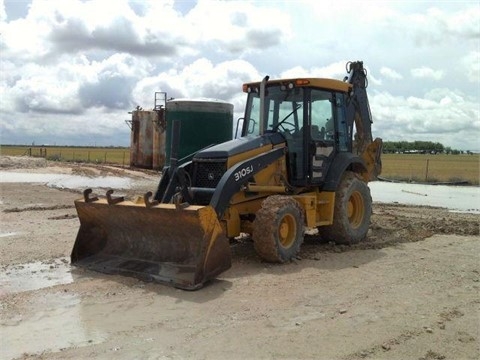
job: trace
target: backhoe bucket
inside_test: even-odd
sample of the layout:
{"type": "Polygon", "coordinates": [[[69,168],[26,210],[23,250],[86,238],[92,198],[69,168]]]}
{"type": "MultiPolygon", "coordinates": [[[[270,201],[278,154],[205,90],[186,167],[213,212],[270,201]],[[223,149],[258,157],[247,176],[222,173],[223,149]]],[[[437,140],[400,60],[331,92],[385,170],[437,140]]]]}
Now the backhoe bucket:
{"type": "Polygon", "coordinates": [[[107,199],[89,198],[90,190],[85,190],[84,199],[76,200],[75,204],[80,222],[80,227],[71,256],[71,264],[106,273],[118,273],[169,284],[179,288],[191,290],[201,288],[205,282],[231,267],[231,255],[229,243],[218,220],[216,213],[211,206],[192,206],[182,207],[178,205],[151,203],[148,199],[152,194],[146,194],[143,202],[124,201],[123,198],[111,198],[111,191],[107,193],[107,199]]]}

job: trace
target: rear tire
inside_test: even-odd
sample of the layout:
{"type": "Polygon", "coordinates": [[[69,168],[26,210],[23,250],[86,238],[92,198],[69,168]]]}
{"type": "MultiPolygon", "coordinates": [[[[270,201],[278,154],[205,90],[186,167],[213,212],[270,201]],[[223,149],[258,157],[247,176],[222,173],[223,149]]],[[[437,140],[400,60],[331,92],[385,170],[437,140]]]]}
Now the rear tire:
{"type": "Polygon", "coordinates": [[[355,244],[365,239],[369,229],[372,210],[372,202],[370,190],[366,183],[362,180],[354,172],[346,171],[338,188],[335,197],[334,217],[333,224],[329,226],[319,227],[319,233],[323,239],[334,242],[338,244],[344,244],[348,245],[355,244]]]}
{"type": "Polygon", "coordinates": [[[257,212],[255,220],[253,224],[253,235],[254,247],[258,255],[263,259],[269,262],[276,262],[283,263],[288,261],[295,257],[298,252],[303,241],[304,227],[304,217],[303,210],[296,200],[287,196],[273,195],[264,200],[262,204],[262,208],[257,212]]]}

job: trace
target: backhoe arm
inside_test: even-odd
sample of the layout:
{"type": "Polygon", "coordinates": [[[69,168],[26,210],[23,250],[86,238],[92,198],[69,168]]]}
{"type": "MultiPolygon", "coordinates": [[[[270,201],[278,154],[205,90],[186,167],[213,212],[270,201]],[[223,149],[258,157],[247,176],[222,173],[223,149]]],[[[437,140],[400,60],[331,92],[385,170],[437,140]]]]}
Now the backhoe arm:
{"type": "Polygon", "coordinates": [[[347,73],[349,74],[344,80],[352,85],[352,90],[350,100],[347,109],[348,127],[353,130],[354,123],[356,131],[353,138],[352,152],[361,156],[367,165],[367,173],[365,177],[366,181],[374,180],[381,172],[382,165],[381,162],[381,156],[383,145],[382,139],[378,138],[373,140],[371,125],[373,123],[366,89],[368,85],[367,76],[367,72],[361,61],[347,62],[347,73]]]}

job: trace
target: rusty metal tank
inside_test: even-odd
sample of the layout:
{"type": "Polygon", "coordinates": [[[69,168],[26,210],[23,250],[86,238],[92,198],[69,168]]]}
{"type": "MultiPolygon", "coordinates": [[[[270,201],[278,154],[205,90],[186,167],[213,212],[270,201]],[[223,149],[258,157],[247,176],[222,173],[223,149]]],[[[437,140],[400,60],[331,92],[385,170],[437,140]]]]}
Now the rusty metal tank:
{"type": "Polygon", "coordinates": [[[130,166],[135,167],[152,169],[161,169],[165,164],[165,150],[166,130],[165,109],[151,110],[144,110],[138,109],[133,111],[132,110],[131,132],[130,157],[130,166]]]}
{"type": "Polygon", "coordinates": [[[166,142],[166,164],[169,164],[171,150],[173,121],[180,121],[180,135],[178,156],[179,160],[207,146],[224,142],[232,139],[233,135],[233,104],[228,103],[220,100],[204,99],[173,99],[166,102],[166,109],[167,113],[166,120],[167,127],[166,142]]]}

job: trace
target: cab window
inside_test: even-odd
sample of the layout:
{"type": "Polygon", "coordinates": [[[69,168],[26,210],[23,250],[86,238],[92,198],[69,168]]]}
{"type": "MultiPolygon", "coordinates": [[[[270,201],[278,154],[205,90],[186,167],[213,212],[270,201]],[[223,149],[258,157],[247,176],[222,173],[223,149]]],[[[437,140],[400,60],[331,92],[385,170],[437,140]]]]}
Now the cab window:
{"type": "Polygon", "coordinates": [[[332,93],[323,90],[313,89],[311,92],[311,126],[312,124],[311,135],[313,140],[334,140],[334,122],[332,100],[332,93]]]}

